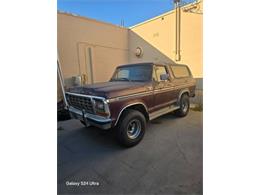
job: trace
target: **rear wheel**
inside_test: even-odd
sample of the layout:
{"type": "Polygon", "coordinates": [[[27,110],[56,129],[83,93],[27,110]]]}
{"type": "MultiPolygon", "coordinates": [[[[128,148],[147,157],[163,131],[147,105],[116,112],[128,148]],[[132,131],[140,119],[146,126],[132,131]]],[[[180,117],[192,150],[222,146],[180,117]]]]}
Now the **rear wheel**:
{"type": "Polygon", "coordinates": [[[124,112],[120,119],[119,123],[117,127],[117,138],[120,144],[126,147],[131,147],[136,145],[142,140],[145,133],[146,125],[146,121],[144,116],[141,112],[134,110],[130,109],[125,111],[124,112]]]}
{"type": "Polygon", "coordinates": [[[186,93],[182,95],[180,101],[180,107],[179,109],[175,111],[176,115],[180,117],[184,117],[188,114],[190,106],[190,103],[188,93],[187,95],[186,93]]]}

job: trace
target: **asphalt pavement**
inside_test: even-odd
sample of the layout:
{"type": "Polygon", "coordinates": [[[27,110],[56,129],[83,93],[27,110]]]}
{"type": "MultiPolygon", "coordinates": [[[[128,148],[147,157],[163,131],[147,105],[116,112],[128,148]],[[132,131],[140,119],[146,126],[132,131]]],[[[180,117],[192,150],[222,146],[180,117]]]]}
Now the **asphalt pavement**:
{"type": "Polygon", "coordinates": [[[113,130],[103,130],[93,127],[85,128],[78,120],[71,120],[58,122],[58,194],[160,194],[193,195],[202,194],[203,146],[203,133],[202,112],[192,111],[184,118],[177,118],[172,113],[158,118],[148,124],[146,133],[143,140],[136,146],[132,148],[123,148],[116,142],[113,130]]]}

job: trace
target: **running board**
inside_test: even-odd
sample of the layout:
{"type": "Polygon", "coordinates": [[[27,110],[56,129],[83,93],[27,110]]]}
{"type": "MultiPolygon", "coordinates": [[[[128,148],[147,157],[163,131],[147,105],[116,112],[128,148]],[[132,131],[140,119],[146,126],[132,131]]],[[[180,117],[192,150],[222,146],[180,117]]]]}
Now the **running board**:
{"type": "Polygon", "coordinates": [[[169,106],[165,108],[161,109],[150,114],[149,115],[149,119],[152,120],[158,117],[168,113],[176,110],[180,108],[181,107],[176,105],[173,105],[169,106]]]}

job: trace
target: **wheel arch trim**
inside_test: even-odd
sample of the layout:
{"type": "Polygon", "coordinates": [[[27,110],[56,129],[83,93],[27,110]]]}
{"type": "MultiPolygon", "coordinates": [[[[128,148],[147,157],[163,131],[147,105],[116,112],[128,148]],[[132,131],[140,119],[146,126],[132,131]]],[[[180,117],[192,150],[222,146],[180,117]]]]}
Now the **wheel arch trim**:
{"type": "Polygon", "coordinates": [[[189,97],[190,95],[190,90],[188,88],[184,88],[186,89],[181,90],[178,97],[178,103],[180,101],[181,97],[184,93],[188,93],[189,97]]]}
{"type": "Polygon", "coordinates": [[[132,106],[136,105],[140,105],[144,107],[148,115],[148,110],[146,105],[142,102],[134,102],[136,103],[132,103],[127,105],[123,107],[117,117],[117,119],[114,125],[115,126],[116,126],[123,112],[123,111],[132,106]]]}

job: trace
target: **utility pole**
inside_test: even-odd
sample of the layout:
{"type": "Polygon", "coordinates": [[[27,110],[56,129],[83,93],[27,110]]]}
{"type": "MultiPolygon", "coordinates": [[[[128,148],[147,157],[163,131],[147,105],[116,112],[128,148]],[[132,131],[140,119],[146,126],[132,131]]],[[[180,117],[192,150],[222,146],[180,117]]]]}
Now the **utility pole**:
{"type": "Polygon", "coordinates": [[[176,12],[175,17],[176,17],[175,24],[175,59],[176,61],[180,61],[181,60],[180,47],[181,41],[180,43],[181,35],[181,13],[180,4],[180,0],[174,0],[175,10],[175,14],[176,12]]]}
{"type": "Polygon", "coordinates": [[[121,21],[120,26],[123,27],[124,27],[124,19],[121,19],[121,21]]]}

